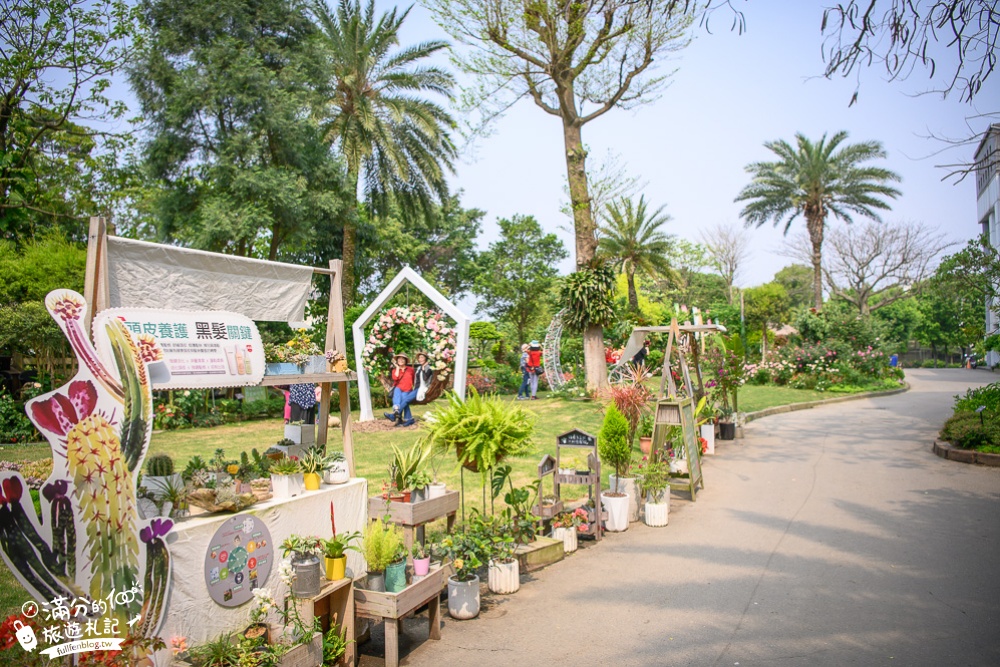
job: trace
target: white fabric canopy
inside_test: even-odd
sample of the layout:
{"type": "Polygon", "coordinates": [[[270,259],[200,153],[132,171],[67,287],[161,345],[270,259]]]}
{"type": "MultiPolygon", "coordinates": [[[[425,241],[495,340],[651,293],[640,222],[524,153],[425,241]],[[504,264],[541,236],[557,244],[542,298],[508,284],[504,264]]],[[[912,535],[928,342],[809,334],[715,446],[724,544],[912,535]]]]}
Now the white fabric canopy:
{"type": "Polygon", "coordinates": [[[281,263],[231,256],[110,236],[107,240],[108,278],[111,307],[142,307],[184,310],[226,310],[243,314],[255,321],[302,321],[311,286],[313,272],[311,268],[281,263]]]}

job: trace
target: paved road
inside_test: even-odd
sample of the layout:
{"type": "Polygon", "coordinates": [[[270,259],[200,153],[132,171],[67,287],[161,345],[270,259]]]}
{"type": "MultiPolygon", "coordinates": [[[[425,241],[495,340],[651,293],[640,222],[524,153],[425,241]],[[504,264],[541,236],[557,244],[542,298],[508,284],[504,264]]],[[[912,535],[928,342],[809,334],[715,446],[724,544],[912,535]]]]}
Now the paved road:
{"type": "MultiPolygon", "coordinates": [[[[929,448],[957,393],[1000,378],[984,371],[917,370],[906,373],[913,389],[897,396],[854,401],[769,417],[747,425],[745,441],[721,444],[704,466],[707,485],[695,504],[674,494],[668,528],[652,529],[639,524],[532,576],[513,597],[484,597],[484,612],[474,621],[446,620],[441,642],[426,641],[426,621],[407,625],[402,664],[414,667],[449,665],[803,665],[1000,665],[1000,471],[947,461],[934,456],[929,448]]],[[[364,653],[378,648],[377,641],[361,648],[364,653]]]]}

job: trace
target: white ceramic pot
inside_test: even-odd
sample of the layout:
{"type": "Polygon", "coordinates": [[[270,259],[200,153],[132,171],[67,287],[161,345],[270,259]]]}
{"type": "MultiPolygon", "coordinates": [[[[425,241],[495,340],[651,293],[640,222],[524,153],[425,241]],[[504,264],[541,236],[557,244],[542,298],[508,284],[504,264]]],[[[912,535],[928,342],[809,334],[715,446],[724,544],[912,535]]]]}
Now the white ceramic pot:
{"type": "Polygon", "coordinates": [[[347,463],[346,461],[339,461],[332,463],[329,467],[324,470],[323,476],[325,484],[342,484],[348,482],[350,478],[347,463]]]}
{"type": "Polygon", "coordinates": [[[480,581],[477,575],[468,581],[457,581],[451,576],[448,580],[448,612],[454,618],[460,620],[466,620],[474,618],[479,614],[481,601],[480,594],[480,581]]]}
{"type": "Polygon", "coordinates": [[[635,522],[640,520],[640,505],[641,501],[639,493],[638,479],[633,477],[624,477],[619,479],[616,475],[612,474],[609,477],[609,489],[613,491],[623,492],[628,494],[630,499],[628,510],[628,522],[635,522]]]}
{"type": "Polygon", "coordinates": [[[520,586],[519,575],[519,562],[516,558],[509,562],[498,562],[494,560],[489,560],[488,571],[488,587],[491,592],[498,594],[511,594],[517,592],[520,586]]]}
{"type": "Polygon", "coordinates": [[[612,532],[622,532],[627,530],[629,521],[628,516],[630,498],[627,494],[621,497],[609,496],[605,492],[601,494],[602,504],[607,513],[606,530],[612,532]]]}
{"type": "Polygon", "coordinates": [[[578,547],[578,530],[574,527],[565,528],[565,527],[553,528],[552,538],[563,541],[565,553],[571,553],[576,551],[578,547]]]}
{"type": "Polygon", "coordinates": [[[644,520],[647,526],[656,527],[666,526],[668,522],[669,503],[646,503],[644,507],[644,520]]]}
{"type": "Polygon", "coordinates": [[[671,459],[669,466],[670,468],[670,472],[674,474],[688,474],[688,464],[686,459],[671,459]]]}
{"type": "Polygon", "coordinates": [[[302,473],[291,475],[271,475],[273,497],[276,499],[287,499],[304,493],[304,481],[302,473]]]}
{"type": "Polygon", "coordinates": [[[446,487],[445,483],[435,482],[428,485],[427,490],[427,498],[431,499],[443,496],[446,494],[446,487]]]}
{"type": "Polygon", "coordinates": [[[704,424],[700,426],[701,437],[705,439],[707,443],[706,452],[707,455],[714,455],[715,439],[715,424],[704,424]]]}

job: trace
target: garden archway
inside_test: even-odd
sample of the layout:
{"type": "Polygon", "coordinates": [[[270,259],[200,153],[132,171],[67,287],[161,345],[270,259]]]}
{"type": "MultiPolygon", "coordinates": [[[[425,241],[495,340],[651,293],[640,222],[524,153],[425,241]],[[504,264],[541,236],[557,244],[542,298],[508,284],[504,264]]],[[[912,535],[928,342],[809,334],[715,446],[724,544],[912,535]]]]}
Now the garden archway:
{"type": "Polygon", "coordinates": [[[358,378],[360,409],[359,422],[374,420],[371,397],[371,382],[363,362],[363,350],[366,342],[364,332],[366,327],[376,316],[390,299],[408,282],[431,300],[439,309],[456,322],[455,328],[457,333],[455,363],[455,372],[454,390],[459,397],[465,398],[468,356],[469,333],[471,318],[465,314],[411,268],[406,265],[379,294],[355,322],[352,327],[355,350],[355,361],[358,378]]]}

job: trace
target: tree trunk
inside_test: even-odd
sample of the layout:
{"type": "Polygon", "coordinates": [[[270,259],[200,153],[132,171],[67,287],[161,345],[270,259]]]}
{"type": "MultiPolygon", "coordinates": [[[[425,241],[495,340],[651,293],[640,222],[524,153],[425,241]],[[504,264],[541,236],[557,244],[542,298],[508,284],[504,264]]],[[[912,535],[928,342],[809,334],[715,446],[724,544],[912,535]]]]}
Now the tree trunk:
{"type": "Polygon", "coordinates": [[[627,270],[628,295],[629,307],[632,312],[638,312],[639,308],[638,305],[637,292],[635,286],[634,269],[630,266],[627,270]]]}
{"type": "Polygon", "coordinates": [[[355,297],[355,263],[357,236],[356,219],[358,203],[357,198],[357,192],[359,181],[359,167],[349,168],[347,176],[348,180],[349,201],[345,209],[343,220],[342,262],[343,268],[342,283],[343,307],[346,309],[353,305],[353,301],[355,297]]]}
{"type": "Polygon", "coordinates": [[[821,263],[822,259],[821,250],[824,234],[824,221],[822,213],[814,210],[810,212],[810,207],[806,208],[807,227],[812,245],[813,282],[814,300],[814,306],[817,311],[821,309],[823,304],[822,271],[821,263]]]}
{"type": "MultiPolygon", "coordinates": [[[[576,264],[577,270],[589,268],[596,252],[597,242],[595,225],[592,215],[585,165],[586,153],[583,145],[580,127],[571,120],[563,116],[565,150],[569,190],[574,221],[575,235],[576,264]]],[[[584,329],[583,340],[585,367],[588,390],[598,390],[607,386],[607,367],[604,354],[603,326],[590,324],[584,329]]]]}

